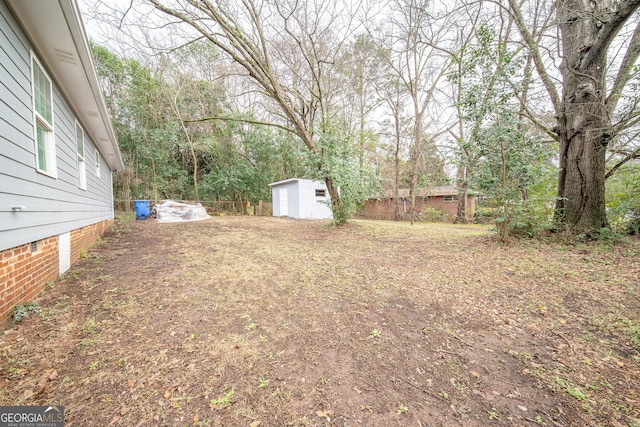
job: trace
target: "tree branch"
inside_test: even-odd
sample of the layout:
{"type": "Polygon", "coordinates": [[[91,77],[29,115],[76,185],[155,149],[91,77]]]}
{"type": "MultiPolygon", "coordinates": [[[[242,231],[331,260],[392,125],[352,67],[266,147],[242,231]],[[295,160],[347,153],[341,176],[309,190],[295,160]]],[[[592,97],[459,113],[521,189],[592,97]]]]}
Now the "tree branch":
{"type": "Polygon", "coordinates": [[[622,91],[630,79],[633,68],[640,54],[640,23],[638,23],[635,30],[624,58],[622,62],[610,93],[606,101],[606,106],[610,116],[611,117],[617,106],[622,91]]]}
{"type": "Polygon", "coordinates": [[[183,120],[184,123],[192,123],[209,121],[216,120],[232,122],[238,122],[259,125],[274,127],[278,128],[285,131],[297,135],[299,134],[293,129],[286,126],[274,123],[260,121],[256,120],[235,118],[229,117],[225,117],[213,116],[215,117],[210,117],[194,119],[183,120]]]}
{"type": "Polygon", "coordinates": [[[612,176],[619,168],[628,162],[634,159],[640,158],[640,147],[639,147],[635,149],[635,150],[628,154],[620,161],[616,164],[607,172],[605,176],[605,180],[612,176]]]}
{"type": "Polygon", "coordinates": [[[554,112],[558,115],[561,110],[561,101],[557,90],[546,69],[536,41],[528,29],[521,12],[520,7],[515,0],[508,0],[509,4],[509,10],[515,20],[517,26],[533,58],[536,69],[546,89],[549,94],[554,108],[554,112]]]}
{"type": "Polygon", "coordinates": [[[593,43],[580,63],[580,70],[586,70],[598,56],[607,51],[611,43],[627,20],[640,8],[640,0],[628,0],[620,2],[618,8],[611,18],[605,24],[600,30],[593,43]]]}

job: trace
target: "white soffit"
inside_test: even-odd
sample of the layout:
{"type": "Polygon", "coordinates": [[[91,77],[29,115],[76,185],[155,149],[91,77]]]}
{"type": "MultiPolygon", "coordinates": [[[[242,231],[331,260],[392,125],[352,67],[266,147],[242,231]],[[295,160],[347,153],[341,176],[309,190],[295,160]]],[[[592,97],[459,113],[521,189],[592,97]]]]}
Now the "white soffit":
{"type": "Polygon", "coordinates": [[[124,166],[118,147],[116,139],[99,86],[88,42],[76,0],[8,0],[7,3],[13,11],[31,42],[40,60],[44,63],[55,82],[70,104],[88,134],[97,146],[112,170],[122,170],[124,166]]]}

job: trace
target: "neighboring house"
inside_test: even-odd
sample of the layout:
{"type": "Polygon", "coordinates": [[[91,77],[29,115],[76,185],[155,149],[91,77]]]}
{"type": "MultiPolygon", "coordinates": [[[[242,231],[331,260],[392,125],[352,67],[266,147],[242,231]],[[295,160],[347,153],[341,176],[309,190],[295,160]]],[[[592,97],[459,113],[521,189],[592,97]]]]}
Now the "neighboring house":
{"type": "MultiPolygon", "coordinates": [[[[453,220],[457,216],[458,198],[458,191],[456,187],[452,186],[439,186],[428,189],[420,189],[416,190],[415,204],[415,211],[417,215],[417,219],[422,219],[424,215],[423,210],[428,208],[438,210],[447,220],[453,220]]],[[[367,200],[365,204],[365,218],[370,219],[375,219],[394,220],[396,202],[393,192],[389,192],[377,198],[367,200]]],[[[410,202],[409,193],[409,189],[400,189],[398,193],[399,197],[399,211],[402,218],[409,219],[410,202]]],[[[473,220],[475,211],[475,195],[471,194],[467,194],[467,199],[466,214],[467,220],[473,220]]]]}
{"type": "Polygon", "coordinates": [[[289,179],[269,184],[272,192],[272,202],[273,216],[282,216],[300,219],[328,219],[333,218],[328,190],[324,182],[297,178],[289,179]]]}
{"type": "Polygon", "coordinates": [[[112,172],[124,167],[98,82],[78,6],[75,0],[40,1],[0,0],[0,322],[8,318],[16,304],[31,301],[44,287],[46,282],[57,278],[106,230],[113,220],[112,172]]]}

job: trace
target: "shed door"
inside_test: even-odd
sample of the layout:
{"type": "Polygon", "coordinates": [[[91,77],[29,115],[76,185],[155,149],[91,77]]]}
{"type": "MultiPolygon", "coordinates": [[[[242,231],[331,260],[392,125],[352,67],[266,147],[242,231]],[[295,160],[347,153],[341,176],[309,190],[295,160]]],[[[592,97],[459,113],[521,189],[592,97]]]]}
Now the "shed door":
{"type": "Polygon", "coordinates": [[[288,189],[286,188],[281,188],[279,191],[279,198],[280,216],[288,216],[288,189]]]}

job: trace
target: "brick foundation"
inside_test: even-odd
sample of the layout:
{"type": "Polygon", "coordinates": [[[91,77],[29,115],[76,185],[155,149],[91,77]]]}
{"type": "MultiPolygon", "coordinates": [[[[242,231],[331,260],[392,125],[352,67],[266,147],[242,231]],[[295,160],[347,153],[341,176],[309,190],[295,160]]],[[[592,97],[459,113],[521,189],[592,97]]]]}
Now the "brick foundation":
{"type": "MultiPolygon", "coordinates": [[[[35,242],[16,247],[0,252],[0,325],[8,321],[16,304],[32,301],[39,292],[43,290],[47,282],[56,279],[59,275],[59,259],[58,236],[53,236],[35,242]]],[[[113,221],[112,219],[71,231],[71,263],[76,262],[80,257],[81,251],[89,249],[94,242],[106,231],[113,221]]]]}
{"type": "Polygon", "coordinates": [[[89,249],[94,242],[101,236],[102,236],[112,223],[112,221],[110,220],[94,224],[89,226],[74,230],[71,233],[71,264],[75,263],[80,257],[81,251],[89,249]]]}

